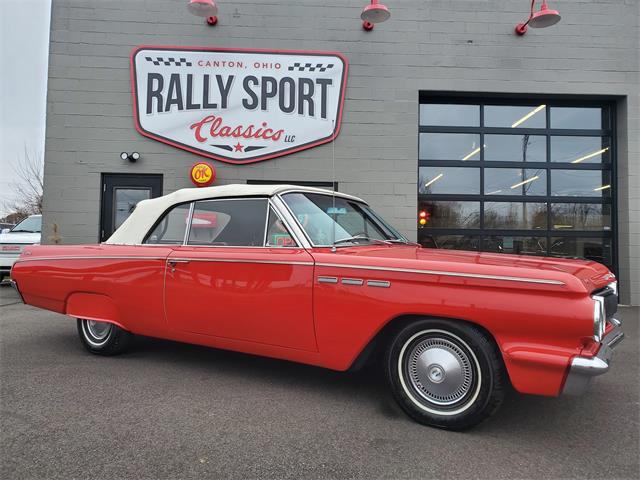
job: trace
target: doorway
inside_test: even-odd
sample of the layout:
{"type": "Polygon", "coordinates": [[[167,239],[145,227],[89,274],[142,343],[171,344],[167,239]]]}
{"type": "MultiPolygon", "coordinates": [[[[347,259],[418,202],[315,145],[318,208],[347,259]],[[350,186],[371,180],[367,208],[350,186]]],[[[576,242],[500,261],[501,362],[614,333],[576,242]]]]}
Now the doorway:
{"type": "Polygon", "coordinates": [[[101,177],[101,213],[99,242],[105,242],[113,233],[128,217],[133,211],[138,202],[147,199],[162,196],[163,176],[160,174],[115,174],[103,173],[101,177]]]}

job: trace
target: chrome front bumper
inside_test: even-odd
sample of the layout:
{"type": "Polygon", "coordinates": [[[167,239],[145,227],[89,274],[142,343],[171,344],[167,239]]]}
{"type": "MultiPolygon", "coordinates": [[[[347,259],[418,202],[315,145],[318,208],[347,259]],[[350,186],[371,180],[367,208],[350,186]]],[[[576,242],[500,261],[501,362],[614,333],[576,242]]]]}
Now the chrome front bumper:
{"type": "Polygon", "coordinates": [[[621,321],[613,316],[609,321],[615,326],[604,338],[597,354],[593,357],[585,357],[577,356],[572,359],[571,365],[561,394],[572,395],[581,395],[586,391],[593,377],[604,374],[608,371],[614,348],[621,342],[624,336],[621,326],[621,321]]]}

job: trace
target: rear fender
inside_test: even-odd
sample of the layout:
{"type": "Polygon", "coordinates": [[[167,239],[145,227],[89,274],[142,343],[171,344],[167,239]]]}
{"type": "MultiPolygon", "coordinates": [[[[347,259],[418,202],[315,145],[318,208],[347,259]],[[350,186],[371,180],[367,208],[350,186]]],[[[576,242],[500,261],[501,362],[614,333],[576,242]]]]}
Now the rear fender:
{"type": "Polygon", "coordinates": [[[118,308],[113,299],[105,295],[92,293],[80,292],[72,293],[67,299],[66,304],[65,314],[77,318],[106,322],[111,323],[125,330],[129,330],[121,323],[121,316],[118,308]]]}

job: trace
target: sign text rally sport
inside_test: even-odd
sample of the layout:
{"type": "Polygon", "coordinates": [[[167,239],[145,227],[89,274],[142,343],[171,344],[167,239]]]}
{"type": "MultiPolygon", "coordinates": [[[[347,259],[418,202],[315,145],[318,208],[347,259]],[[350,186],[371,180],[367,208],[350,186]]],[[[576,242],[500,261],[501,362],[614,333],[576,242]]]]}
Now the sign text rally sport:
{"type": "Polygon", "coordinates": [[[255,162],[309,148],[331,141],[339,132],[347,73],[347,61],[340,54],[309,52],[272,52],[232,49],[161,47],[138,47],[132,54],[132,73],[136,127],[141,134],[186,150],[225,162],[238,164],[255,162]]]}

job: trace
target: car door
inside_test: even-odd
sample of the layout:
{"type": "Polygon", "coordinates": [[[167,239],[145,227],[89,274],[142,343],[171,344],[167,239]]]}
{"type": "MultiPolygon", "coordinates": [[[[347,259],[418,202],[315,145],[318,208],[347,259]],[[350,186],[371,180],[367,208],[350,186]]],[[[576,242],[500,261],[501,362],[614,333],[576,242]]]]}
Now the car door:
{"type": "Polygon", "coordinates": [[[174,248],[168,259],[165,274],[165,308],[169,328],[180,331],[312,351],[317,351],[312,308],[313,259],[307,251],[297,245],[266,198],[232,198],[196,201],[192,209],[190,226],[187,231],[185,244],[174,248]]]}

